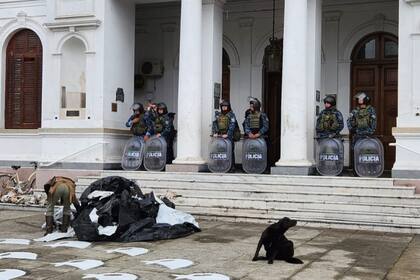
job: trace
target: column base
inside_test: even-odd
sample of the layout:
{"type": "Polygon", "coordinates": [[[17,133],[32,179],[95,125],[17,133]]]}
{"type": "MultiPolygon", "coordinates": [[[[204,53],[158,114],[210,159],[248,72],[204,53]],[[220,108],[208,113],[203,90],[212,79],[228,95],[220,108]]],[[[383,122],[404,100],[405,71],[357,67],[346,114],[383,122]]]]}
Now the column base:
{"type": "Polygon", "coordinates": [[[315,167],[311,166],[273,166],[275,167],[271,167],[271,174],[276,175],[293,175],[306,176],[315,174],[315,167]]]}
{"type": "Polygon", "coordinates": [[[392,178],[399,178],[416,179],[420,179],[420,170],[395,170],[393,169],[391,173],[392,178]]]}
{"type": "Polygon", "coordinates": [[[173,164],[166,165],[166,171],[169,172],[207,172],[208,170],[207,164],[180,164],[182,163],[176,164],[177,163],[173,164]]]}

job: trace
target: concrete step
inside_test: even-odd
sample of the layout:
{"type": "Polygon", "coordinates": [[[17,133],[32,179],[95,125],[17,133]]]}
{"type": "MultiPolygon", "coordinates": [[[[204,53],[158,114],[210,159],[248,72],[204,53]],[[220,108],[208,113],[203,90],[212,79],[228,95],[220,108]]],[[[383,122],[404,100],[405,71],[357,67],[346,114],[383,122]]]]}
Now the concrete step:
{"type": "Polygon", "coordinates": [[[232,222],[268,223],[274,222],[286,216],[298,220],[298,226],[319,227],[329,228],[348,229],[379,231],[417,234],[420,234],[420,225],[416,224],[398,224],[394,222],[385,223],[376,221],[357,220],[353,218],[348,220],[344,219],[340,216],[338,219],[314,217],[308,217],[303,215],[299,212],[292,212],[270,213],[270,215],[266,215],[256,210],[252,213],[253,210],[249,210],[245,214],[244,212],[240,213],[236,209],[224,208],[200,208],[188,206],[181,206],[176,209],[187,212],[193,215],[198,219],[205,220],[210,220],[232,222]]]}
{"type": "MultiPolygon", "coordinates": [[[[102,177],[109,176],[121,176],[135,181],[139,185],[143,192],[154,192],[159,195],[163,195],[169,192],[176,194],[174,201],[178,209],[188,212],[200,218],[230,221],[263,222],[275,220],[285,216],[293,217],[306,223],[310,226],[314,225],[341,228],[352,228],[392,231],[399,228],[404,232],[420,232],[420,196],[415,194],[415,187],[394,186],[393,179],[352,178],[338,177],[317,177],[233,174],[191,173],[142,172],[103,172],[102,177]]],[[[91,183],[100,177],[79,177],[77,190],[79,194],[91,183]]]]}
{"type": "Polygon", "coordinates": [[[102,174],[103,177],[110,176],[120,176],[131,179],[145,179],[164,180],[168,179],[172,180],[179,179],[188,180],[192,182],[200,181],[204,181],[217,183],[227,181],[231,182],[254,183],[267,183],[284,184],[291,183],[295,184],[318,185],[351,186],[356,185],[383,186],[393,186],[394,179],[390,178],[371,178],[349,177],[306,176],[273,175],[240,174],[234,173],[219,174],[209,173],[172,172],[156,172],[134,171],[104,171],[102,174]]]}

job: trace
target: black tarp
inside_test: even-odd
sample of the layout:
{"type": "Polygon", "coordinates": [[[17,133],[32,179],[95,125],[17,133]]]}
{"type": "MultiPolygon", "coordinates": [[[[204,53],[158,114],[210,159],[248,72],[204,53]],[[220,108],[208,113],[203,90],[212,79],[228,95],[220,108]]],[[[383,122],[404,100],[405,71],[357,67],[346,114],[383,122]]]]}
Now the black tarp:
{"type": "MultiPolygon", "coordinates": [[[[186,222],[182,224],[168,225],[170,224],[157,224],[156,219],[160,205],[153,193],[143,194],[136,183],[125,178],[117,176],[112,176],[97,180],[90,185],[82,194],[80,198],[81,208],[72,224],[78,240],[87,241],[119,241],[123,242],[148,241],[177,238],[185,236],[201,230],[194,225],[186,222]],[[109,236],[99,234],[99,227],[106,227],[108,226],[117,226],[117,230],[113,235],[109,236]],[[105,191],[112,192],[112,195],[104,198],[97,197],[93,198],[87,197],[95,191],[105,191]],[[90,215],[95,207],[98,218],[97,223],[91,221],[90,215]]],[[[168,199],[163,199],[163,201],[168,207],[175,208],[175,205],[168,199]]]]}

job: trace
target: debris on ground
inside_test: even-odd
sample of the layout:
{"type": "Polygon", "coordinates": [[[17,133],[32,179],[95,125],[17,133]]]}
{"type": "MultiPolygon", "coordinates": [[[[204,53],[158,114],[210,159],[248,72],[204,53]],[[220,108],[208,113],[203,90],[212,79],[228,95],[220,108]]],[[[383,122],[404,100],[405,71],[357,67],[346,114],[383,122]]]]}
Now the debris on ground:
{"type": "Polygon", "coordinates": [[[200,231],[198,224],[192,215],[174,209],[175,205],[166,197],[161,199],[155,196],[153,192],[147,194],[143,194],[138,185],[134,182],[119,176],[111,176],[94,181],[83,193],[80,198],[81,208],[72,224],[78,240],[89,241],[119,241],[124,242],[147,241],[178,238],[200,231]]]}

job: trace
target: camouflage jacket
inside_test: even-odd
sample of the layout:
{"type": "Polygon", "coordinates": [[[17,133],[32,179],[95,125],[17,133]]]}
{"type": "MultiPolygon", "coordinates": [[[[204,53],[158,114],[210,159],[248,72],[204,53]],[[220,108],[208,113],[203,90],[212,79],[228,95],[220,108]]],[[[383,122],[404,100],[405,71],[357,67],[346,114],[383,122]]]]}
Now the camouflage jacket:
{"type": "Polygon", "coordinates": [[[337,137],[341,131],[344,127],[343,117],[340,111],[339,112],[335,107],[328,109],[322,110],[317,119],[316,126],[317,137],[321,138],[332,137],[337,137]]]}

